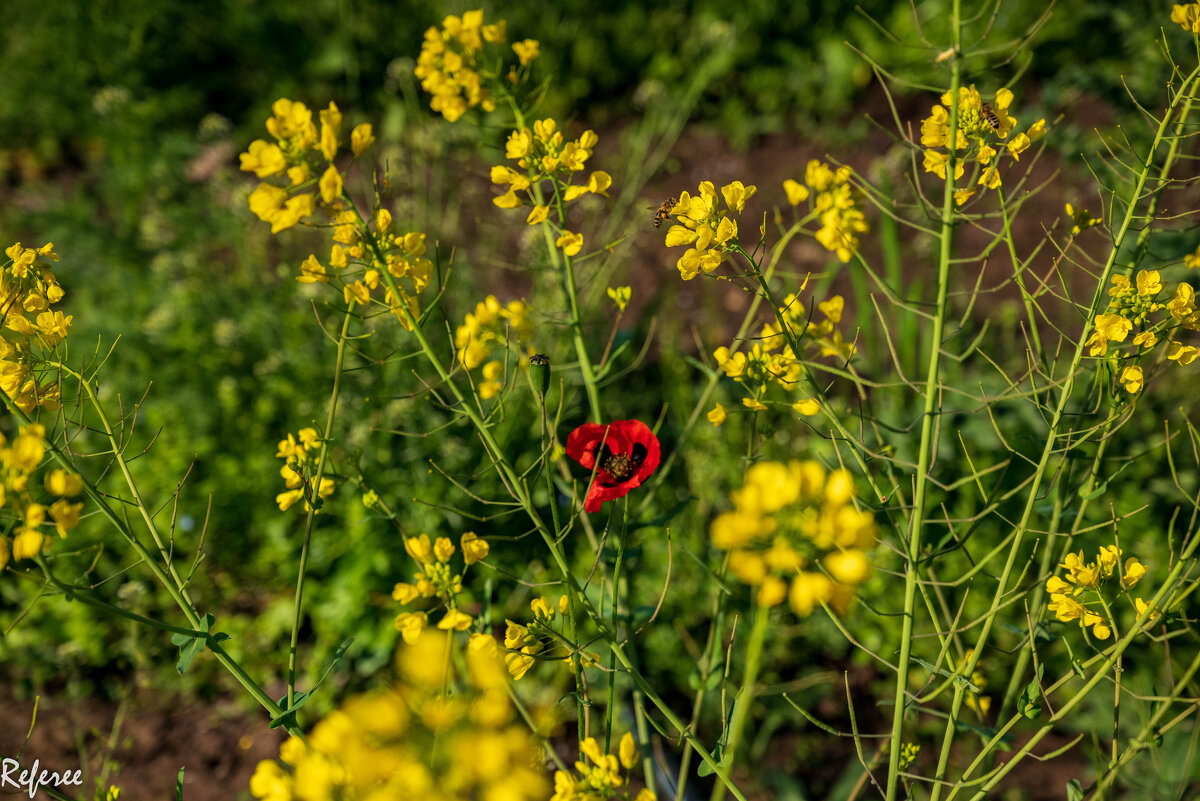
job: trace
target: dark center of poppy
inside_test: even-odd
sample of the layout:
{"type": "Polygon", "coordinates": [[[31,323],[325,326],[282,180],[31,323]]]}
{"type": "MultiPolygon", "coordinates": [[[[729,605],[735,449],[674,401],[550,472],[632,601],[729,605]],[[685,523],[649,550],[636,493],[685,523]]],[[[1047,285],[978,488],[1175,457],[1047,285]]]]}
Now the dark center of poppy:
{"type": "Polygon", "coordinates": [[[599,461],[602,469],[609,474],[614,481],[618,483],[624,482],[635,474],[643,462],[647,452],[645,446],[639,443],[633,445],[631,454],[613,454],[606,445],[599,461]]]}

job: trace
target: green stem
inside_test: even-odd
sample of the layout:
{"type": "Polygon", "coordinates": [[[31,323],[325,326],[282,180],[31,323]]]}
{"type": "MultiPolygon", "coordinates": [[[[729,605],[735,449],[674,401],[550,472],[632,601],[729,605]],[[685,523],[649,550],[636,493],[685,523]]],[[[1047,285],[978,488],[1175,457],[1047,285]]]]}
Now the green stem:
{"type": "MultiPolygon", "coordinates": [[[[714,609],[711,617],[706,642],[699,666],[701,682],[694,698],[690,726],[694,728],[698,723],[703,707],[708,680],[714,665],[720,660],[719,640],[724,626],[725,613],[724,606],[728,594],[718,589],[714,603],[714,609]]],[[[681,756],[675,797],[674,801],[683,801],[686,786],[689,778],[692,752],[689,746],[685,743],[681,756]]],[[[723,581],[729,563],[729,552],[726,552],[721,568],[717,572],[717,582],[723,581]]]]}
{"type": "Polygon", "coordinates": [[[1120,769],[1130,761],[1138,753],[1145,748],[1161,733],[1157,731],[1159,722],[1187,687],[1200,668],[1200,653],[1197,653],[1188,667],[1178,681],[1170,696],[1163,700],[1142,728],[1139,733],[1121,753],[1119,759],[1104,772],[1096,786],[1096,798],[1102,797],[1115,780],[1120,769]]]}
{"type": "MultiPolygon", "coordinates": [[[[867,467],[863,452],[863,446],[851,436],[828,401],[824,391],[817,382],[815,376],[805,363],[800,363],[806,386],[819,403],[823,419],[831,425],[838,438],[850,445],[850,450],[864,477],[881,503],[888,497],[867,467]]],[[[766,276],[758,267],[758,263],[738,244],[734,244],[734,250],[752,265],[761,290],[766,300],[771,306],[784,340],[797,356],[804,352],[799,339],[790,322],[785,319],[776,296],[770,286],[766,276]]]]}
{"type": "MultiPolygon", "coordinates": [[[[1151,611],[1165,608],[1170,605],[1167,597],[1172,588],[1176,585],[1200,543],[1200,535],[1193,531],[1191,540],[1153,598],[1121,639],[1113,645],[1098,667],[1081,688],[1056,711],[1037,732],[998,769],[989,776],[970,801],[985,801],[987,793],[1001,781],[1030,754],[1037,744],[1074,711],[1113,669],[1135,638],[1143,633],[1144,627],[1149,621],[1151,611]]],[[[959,791],[968,785],[964,781],[998,743],[1002,732],[998,732],[985,746],[963,773],[962,781],[955,785],[946,801],[953,801],[959,791]]],[[[1024,718],[1017,714],[1003,728],[1003,732],[1024,718]]]]}
{"type": "MultiPolygon", "coordinates": [[[[904,715],[906,707],[916,608],[918,572],[926,514],[935,425],[941,419],[938,407],[940,363],[955,219],[954,181],[958,158],[955,148],[959,123],[959,87],[961,83],[961,62],[956,56],[952,60],[949,93],[951,100],[948,141],[952,146],[947,148],[946,181],[944,189],[940,236],[937,306],[930,338],[923,416],[908,541],[905,545],[905,587],[899,657],[897,667],[886,792],[886,801],[895,801],[899,785],[904,715]]],[[[953,0],[950,23],[956,53],[960,43],[960,0],[953,0]]]]}
{"type": "MultiPolygon", "coordinates": [[[[1003,186],[999,186],[998,190],[1003,222],[1003,237],[1007,245],[1013,268],[1013,275],[1021,294],[1029,325],[1029,330],[1035,352],[1035,358],[1040,362],[1044,361],[1045,353],[1040,337],[1039,328],[1033,299],[1028,291],[1023,278],[1023,265],[1017,253],[1006,196],[1003,186]]],[[[1034,393],[1033,397],[1036,403],[1038,398],[1036,386],[1032,387],[1034,393]]],[[[1032,385],[1034,378],[1031,373],[1030,380],[1032,385]]]]}
{"type": "Polygon", "coordinates": [[[207,639],[208,635],[205,631],[172,625],[110,604],[95,597],[90,593],[90,588],[74,586],[64,582],[52,574],[43,556],[39,554],[34,558],[48,581],[56,587],[68,601],[79,601],[85,605],[104,612],[109,615],[121,617],[154,629],[200,639],[207,639]]]}
{"type": "Polygon", "coordinates": [[[314,475],[306,519],[294,598],[293,619],[290,639],[288,663],[287,706],[291,707],[295,701],[295,692],[299,631],[301,625],[303,594],[312,531],[320,500],[320,489],[329,449],[329,438],[332,432],[339,395],[345,355],[345,346],[355,303],[350,299],[345,315],[337,346],[334,378],[318,464],[314,475]]]}
{"type": "MultiPolygon", "coordinates": [[[[746,651],[746,661],[742,684],[735,701],[727,740],[721,766],[728,771],[734,765],[738,749],[740,745],[745,725],[755,698],[755,685],[759,671],[761,658],[770,616],[770,607],[760,605],[757,609],[755,620],[746,651]]],[[[725,794],[725,785],[717,784],[712,792],[711,801],[723,801],[725,794]]]]}
{"type": "MultiPolygon", "coordinates": [[[[562,256],[561,274],[564,294],[567,300],[573,341],[585,390],[594,422],[599,423],[603,422],[595,372],[582,334],[582,319],[579,306],[572,258],[564,252],[562,256]]],[[[547,221],[542,226],[547,246],[557,267],[558,246],[554,242],[553,233],[547,221]]],[[[561,225],[565,229],[565,210],[560,193],[556,186],[555,201],[561,225]]],[[[535,186],[540,203],[540,187],[535,186]]]]}
{"type": "MultiPolygon", "coordinates": [[[[621,570],[628,530],[629,505],[627,497],[621,500],[622,514],[621,531],[618,540],[618,548],[613,570],[610,615],[610,627],[614,634],[619,632],[618,621],[620,593],[621,570]]],[[[616,704],[616,683],[617,673],[614,656],[610,651],[607,718],[604,751],[609,754],[614,725],[616,704]]]]}
{"type": "MultiPolygon", "coordinates": [[[[582,332],[582,319],[578,301],[576,281],[574,275],[572,258],[561,251],[556,243],[555,232],[548,220],[540,225],[549,258],[562,280],[562,288],[570,316],[569,324],[583,382],[593,420],[596,424],[603,422],[594,366],[590,358],[582,332]]],[[[515,126],[518,131],[526,128],[525,117],[512,95],[506,92],[505,97],[514,115],[515,126]]],[[[561,229],[566,230],[566,213],[558,183],[555,178],[555,204],[561,229]]],[[[535,203],[545,206],[545,200],[540,183],[533,182],[529,189],[535,203]]]]}
{"type": "MultiPolygon", "coordinates": [[[[1097,451],[1087,477],[1079,492],[1081,498],[1080,505],[1065,541],[1059,551],[1064,552],[1069,550],[1073,537],[1083,520],[1090,503],[1090,496],[1096,484],[1114,420],[1111,416],[1106,422],[1097,444],[1097,451]]],[[[1017,694],[1024,682],[1025,671],[1032,657],[1034,641],[1031,631],[1029,648],[1022,649],[1012,670],[1007,688],[998,713],[998,719],[1004,719],[1011,710],[1017,694]]],[[[1028,608],[1033,615],[1035,621],[1040,620],[1045,599],[1045,580],[1051,573],[1051,564],[1055,550],[1052,542],[1046,542],[1042,551],[1033,591],[1028,608]]],[[[1064,500],[1063,495],[1069,491],[1067,482],[1060,482],[1061,491],[1057,493],[1048,531],[1054,532],[1058,531],[1064,500]]]]}

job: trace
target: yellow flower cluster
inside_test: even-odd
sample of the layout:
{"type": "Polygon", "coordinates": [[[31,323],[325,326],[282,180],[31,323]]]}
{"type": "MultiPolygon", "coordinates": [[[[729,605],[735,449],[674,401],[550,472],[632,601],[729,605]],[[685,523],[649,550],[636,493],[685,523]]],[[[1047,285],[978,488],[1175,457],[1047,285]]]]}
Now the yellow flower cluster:
{"type": "Polygon", "coordinates": [[[667,232],[665,242],[667,247],[689,246],[676,263],[683,280],[691,280],[701,272],[709,275],[723,262],[725,255],[738,244],[738,222],[747,202],[757,191],[755,186],[745,186],[739,180],[722,187],[719,196],[712,182],[704,181],[698,186],[698,194],[694,196],[684,191],[670,212],[676,222],[667,232]]]}
{"type": "MultiPolygon", "coordinates": [[[[741,400],[744,406],[755,411],[766,410],[765,396],[770,386],[775,383],[787,393],[798,387],[802,373],[802,361],[794,351],[780,323],[771,323],[763,326],[758,340],[746,351],[733,352],[727,347],[720,347],[713,353],[718,366],[727,376],[744,386],[749,394],[741,400]]],[[[844,361],[850,359],[856,352],[855,344],[843,340],[839,326],[844,310],[844,299],[839,294],[817,304],[821,317],[819,321],[807,311],[795,293],[788,295],[778,312],[789,335],[798,342],[812,344],[814,357],[832,356],[844,361]]],[[[820,405],[816,398],[801,398],[791,403],[794,411],[804,417],[819,413],[820,405]]],[[[724,422],[724,410],[722,406],[720,412],[714,409],[709,418],[716,426],[724,422]]]]}
{"type": "MultiPolygon", "coordinates": [[[[280,97],[272,106],[273,116],[266,121],[266,128],[275,141],[255,140],[240,157],[242,171],[253,172],[259,179],[282,175],[289,182],[284,187],[264,181],[250,194],[249,207],[260,219],[271,224],[272,234],[291,227],[316,213],[317,199],[333,215],[347,207],[342,202],[343,176],[333,164],[338,151],[343,115],[334,103],[319,112],[320,128],[314,123],[312,111],[303,103],[280,97]]],[[[370,124],[356,126],[351,133],[351,148],[354,158],[360,156],[374,140],[370,124]]]]}
{"type": "MultiPolygon", "coordinates": [[[[313,428],[307,427],[300,430],[297,435],[288,434],[286,438],[278,443],[276,456],[285,460],[285,464],[280,468],[280,475],[284,479],[287,490],[277,495],[275,500],[281,511],[285,511],[300,500],[304,500],[304,509],[309,511],[314,495],[311,479],[316,468],[315,452],[323,446],[318,432],[313,428]]],[[[331,477],[323,476],[316,494],[321,500],[328,497],[335,491],[335,483],[331,477]]]]}
{"type": "Polygon", "coordinates": [[[46,506],[35,498],[30,486],[30,478],[40,465],[46,452],[45,429],[41,424],[29,424],[22,427],[10,445],[0,433],[0,509],[11,519],[2,521],[5,534],[0,534],[0,571],[12,559],[18,560],[32,558],[49,550],[52,540],[43,528],[52,525],[62,539],[78,525],[83,504],[70,502],[67,498],[80,494],[84,490],[81,476],[58,469],[50,471],[44,475],[44,488],[58,499],[46,506]],[[7,532],[12,534],[11,544],[7,532]]]}
{"type": "MultiPolygon", "coordinates": [[[[1146,573],[1148,569],[1134,557],[1129,557],[1121,568],[1120,561],[1123,552],[1115,545],[1101,547],[1096,561],[1087,563],[1083,551],[1068,554],[1061,566],[1066,570],[1066,580],[1056,575],[1047,579],[1046,589],[1051,598],[1048,608],[1059,621],[1068,622],[1077,620],[1085,631],[1090,628],[1097,640],[1105,640],[1112,636],[1115,626],[1112,616],[1110,600],[1101,590],[1110,585],[1113,577],[1118,578],[1117,585],[1128,596],[1128,590],[1135,586],[1146,573]],[[1086,604],[1078,599],[1085,597],[1086,604]]],[[[1133,598],[1133,606],[1139,615],[1148,607],[1141,598],[1133,598]]]]}
{"type": "MultiPolygon", "coordinates": [[[[377,302],[371,294],[383,287],[383,305],[398,319],[404,328],[411,330],[409,316],[415,321],[420,315],[418,296],[432,282],[433,264],[425,255],[427,251],[424,232],[394,233],[390,230],[392,219],[387,209],[379,209],[370,225],[356,225],[353,219],[346,221],[346,217],[355,217],[355,212],[340,212],[330,262],[336,268],[352,265],[357,272],[340,276],[343,298],[346,304],[353,302],[364,306],[377,302]],[[384,269],[395,281],[400,297],[399,302],[384,276],[384,269]],[[364,247],[364,241],[369,241],[369,246],[364,247]],[[342,241],[347,242],[343,252],[342,241]]],[[[301,268],[310,267],[318,277],[312,280],[328,281],[323,266],[311,255],[301,268]]]]}
{"type": "MultiPolygon", "coordinates": [[[[492,199],[495,205],[506,210],[527,204],[533,206],[525,219],[530,226],[547,221],[551,205],[569,203],[588,193],[606,195],[612,183],[611,175],[603,171],[593,171],[579,184],[574,183],[576,173],[582,173],[598,142],[595,132],[587,129],[577,140],[566,140],[553,118],[535,121],[532,130],[525,128],[511,132],[506,144],[506,158],[516,162],[520,170],[504,165],[492,166],[490,178],[494,184],[507,188],[503,194],[492,199]],[[542,182],[551,181],[550,199],[546,200],[542,182]]],[[[583,235],[559,225],[556,243],[568,257],[577,255],[583,247],[583,235]]]]}
{"type": "Polygon", "coordinates": [[[606,754],[594,738],[588,737],[580,743],[580,760],[575,763],[575,773],[560,770],[555,773],[555,792],[549,801],[655,801],[656,796],[651,789],[642,789],[635,795],[631,794],[626,777],[622,776],[621,768],[631,772],[640,759],[632,734],[626,733],[620,741],[617,755],[606,754]]]}
{"type": "MultiPolygon", "coordinates": [[[[490,550],[489,543],[472,532],[465,532],[459,541],[463,556],[463,568],[459,571],[452,570],[449,563],[457,550],[449,538],[439,536],[432,544],[427,534],[404,539],[405,551],[418,563],[419,571],[413,576],[413,583],[396,583],[392,593],[393,599],[406,606],[421,598],[437,598],[447,611],[436,627],[445,631],[464,631],[472,625],[473,618],[458,608],[458,597],[463,591],[463,581],[467,568],[487,557],[490,550]]],[[[395,626],[405,641],[411,644],[417,641],[425,630],[428,622],[427,612],[422,611],[400,613],[395,619],[395,626]]]]}
{"type": "MultiPolygon", "coordinates": [[[[523,301],[513,300],[503,307],[495,296],[491,295],[478,304],[473,312],[466,315],[463,324],[456,329],[455,344],[459,364],[466,370],[471,370],[482,364],[482,380],[476,385],[479,397],[486,400],[498,394],[503,386],[503,361],[491,358],[497,348],[504,347],[511,341],[528,343],[532,336],[532,325],[529,317],[530,309],[523,301]]],[[[527,346],[529,354],[533,353],[531,347],[527,346]]]]}
{"type": "Polygon", "coordinates": [[[815,158],[807,164],[804,184],[791,179],[785,180],[783,184],[789,204],[795,207],[806,200],[810,203],[811,214],[819,221],[821,226],[816,235],[818,242],[828,250],[836,254],[839,260],[844,263],[848,262],[859,247],[858,234],[869,231],[864,214],[856,205],[858,194],[850,180],[852,172],[849,166],[843,166],[835,170],[815,158]]]}
{"type": "Polygon", "coordinates": [[[35,374],[43,361],[35,351],[39,348],[52,350],[67,337],[73,316],[49,308],[60,301],[65,294],[46,260],[59,260],[50,243],[38,248],[27,248],[16,242],[5,250],[7,258],[0,268],[0,320],[4,324],[0,334],[0,389],[27,415],[40,406],[52,411],[59,407],[60,391],[56,376],[39,381],[35,374]]]}
{"type": "Polygon", "coordinates": [[[1193,3],[1184,5],[1174,5],[1172,11],[1170,18],[1172,22],[1179,24],[1185,30],[1194,33],[1200,33],[1200,3],[1193,3]]]}
{"type": "Polygon", "coordinates": [[[1085,230],[1102,224],[1102,220],[1098,218],[1093,218],[1088,210],[1084,209],[1077,210],[1071,203],[1065,203],[1065,212],[1071,221],[1071,235],[1076,236],[1085,230]]]}
{"type": "MultiPolygon", "coordinates": [[[[273,234],[290,227],[313,215],[319,205],[331,221],[332,243],[327,266],[312,254],[301,265],[297,280],[303,283],[331,283],[340,290],[346,304],[370,305],[373,293],[383,285],[383,304],[407,329],[411,329],[410,317],[415,320],[421,313],[417,297],[431,282],[434,264],[425,256],[427,250],[424,233],[394,231],[391,214],[385,207],[377,210],[366,220],[344,194],[344,176],[333,163],[338,152],[342,115],[333,102],[319,114],[321,125],[319,131],[307,106],[281,97],[272,107],[274,115],[266,124],[275,141],[256,140],[241,157],[241,168],[262,178],[283,175],[289,183],[283,187],[264,181],[249,197],[250,210],[272,226],[273,234]]],[[[354,159],[362,155],[374,141],[371,125],[362,123],[351,131],[350,146],[354,159]]]]}
{"type": "MultiPolygon", "coordinates": [[[[968,87],[960,87],[958,94],[958,128],[954,143],[956,180],[963,176],[965,162],[973,155],[979,171],[976,184],[986,190],[1000,187],[1002,182],[998,168],[1000,159],[997,144],[1015,160],[1046,132],[1045,119],[1039,120],[1023,132],[1010,137],[1018,121],[1008,113],[1014,94],[1008,89],[998,90],[991,104],[986,104],[973,84],[968,87]]],[[[951,93],[947,92],[942,96],[940,105],[932,107],[931,115],[922,122],[921,144],[925,147],[924,168],[945,180],[949,161],[951,93]]],[[[955,192],[956,204],[961,205],[973,196],[976,190],[964,188],[955,192]]]]}
{"type": "Polygon", "coordinates": [[[316,724],[305,741],[293,736],[280,747],[280,761],[261,761],[249,783],[252,796],[263,801],[376,801],[380,799],[421,799],[427,801],[544,801],[551,792],[550,782],[539,767],[540,753],[523,724],[517,723],[507,691],[507,677],[494,640],[486,635],[475,635],[467,646],[464,675],[454,675],[454,661],[447,635],[429,632],[401,650],[398,658],[401,680],[391,688],[354,697],[316,724]],[[445,692],[449,685],[457,685],[459,692],[445,692]]]}
{"type": "Polygon", "coordinates": [[[825,602],[844,615],[855,597],[855,589],[870,577],[872,568],[867,552],[876,542],[876,526],[872,512],[856,508],[853,476],[845,469],[829,472],[816,461],[766,462],[755,464],[747,471],[743,487],[730,495],[735,508],[716,517],[710,529],[714,546],[729,552],[729,569],[742,581],[757,588],[757,604],[773,607],[788,599],[797,616],[806,616],[825,602]]]}
{"type": "MultiPolygon", "coordinates": [[[[433,26],[426,30],[414,74],[421,82],[422,88],[431,94],[431,109],[444,115],[447,121],[454,122],[468,110],[477,106],[488,112],[495,109],[494,90],[498,87],[486,85],[503,73],[501,54],[485,51],[489,45],[498,47],[506,41],[506,21],[485,25],[483,10],[472,10],[460,16],[450,15],[444,18],[441,28],[433,26]]],[[[505,74],[510,83],[518,83],[525,74],[527,66],[539,56],[539,42],[527,39],[512,44],[511,49],[517,56],[519,67],[511,69],[505,74]]]]}
{"type": "Polygon", "coordinates": [[[1118,378],[1129,393],[1141,392],[1144,380],[1142,366],[1130,362],[1139,361],[1161,342],[1160,334],[1166,334],[1166,357],[1186,366],[1196,360],[1200,353],[1197,347],[1183,344],[1172,335],[1182,329],[1200,331],[1200,312],[1196,308],[1194,288],[1186,282],[1180,282],[1171,298],[1164,303],[1158,301],[1165,287],[1158,270],[1139,270],[1132,283],[1125,275],[1114,275],[1108,291],[1110,299],[1106,312],[1096,315],[1092,325],[1092,333],[1085,343],[1092,357],[1108,356],[1110,344],[1125,342],[1135,330],[1131,343],[1139,349],[1132,355],[1112,357],[1123,367],[1118,378]]]}
{"type": "MultiPolygon", "coordinates": [[[[557,614],[566,616],[568,609],[568,598],[563,594],[555,605],[543,597],[536,598],[530,603],[534,618],[527,626],[507,619],[504,645],[507,650],[505,661],[508,672],[514,680],[520,680],[537,661],[564,661],[573,667],[572,654],[553,653],[549,650],[569,641],[551,625],[557,614]]],[[[581,664],[585,667],[592,667],[598,664],[599,657],[593,653],[581,653],[581,664]]]]}

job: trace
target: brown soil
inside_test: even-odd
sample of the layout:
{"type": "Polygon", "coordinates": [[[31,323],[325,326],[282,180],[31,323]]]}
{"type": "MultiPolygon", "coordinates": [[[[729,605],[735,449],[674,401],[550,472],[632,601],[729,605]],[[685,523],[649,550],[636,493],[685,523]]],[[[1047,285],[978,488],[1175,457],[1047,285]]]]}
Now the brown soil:
{"type": "MultiPolygon", "coordinates": [[[[183,798],[187,801],[227,801],[244,795],[257,762],[277,756],[281,735],[269,729],[265,718],[249,717],[231,701],[205,705],[192,700],[172,699],[149,690],[138,691],[125,705],[92,698],[73,701],[64,693],[42,698],[36,705],[36,722],[30,735],[30,722],[34,719],[35,701],[14,698],[10,687],[0,687],[0,756],[16,758],[26,770],[38,759],[41,768],[63,773],[83,769],[83,785],[60,788],[73,799],[91,799],[98,781],[121,788],[121,801],[174,800],[178,770],[185,767],[183,798]]],[[[52,796],[41,790],[33,797],[49,801],[52,796]]],[[[0,793],[14,792],[8,786],[0,793]]]]}

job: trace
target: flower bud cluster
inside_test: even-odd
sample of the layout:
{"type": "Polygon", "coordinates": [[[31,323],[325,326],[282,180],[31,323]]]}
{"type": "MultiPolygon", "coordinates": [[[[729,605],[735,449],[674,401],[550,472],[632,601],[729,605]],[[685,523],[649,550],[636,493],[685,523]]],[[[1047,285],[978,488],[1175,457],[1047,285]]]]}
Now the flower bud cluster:
{"type": "MultiPolygon", "coordinates": [[[[281,511],[285,511],[299,501],[304,499],[304,510],[308,511],[314,495],[311,479],[315,478],[316,457],[323,443],[316,429],[307,427],[300,430],[297,435],[290,434],[278,443],[276,456],[286,461],[280,469],[280,475],[285,480],[286,491],[276,495],[276,502],[281,511]]],[[[323,475],[315,496],[323,500],[331,495],[336,487],[333,479],[323,475]]]]}
{"type": "MultiPolygon", "coordinates": [[[[405,607],[421,599],[436,599],[446,611],[436,628],[445,631],[466,631],[472,624],[474,619],[459,608],[459,597],[464,591],[463,583],[468,567],[488,557],[489,543],[472,532],[465,532],[460,539],[463,561],[461,569],[452,569],[450,562],[457,550],[449,538],[439,537],[432,543],[427,534],[405,539],[404,546],[407,553],[417,562],[419,570],[414,574],[412,583],[396,583],[391,597],[405,607]]],[[[423,610],[400,613],[395,619],[395,626],[407,643],[414,643],[426,629],[429,617],[423,610]]]]}

